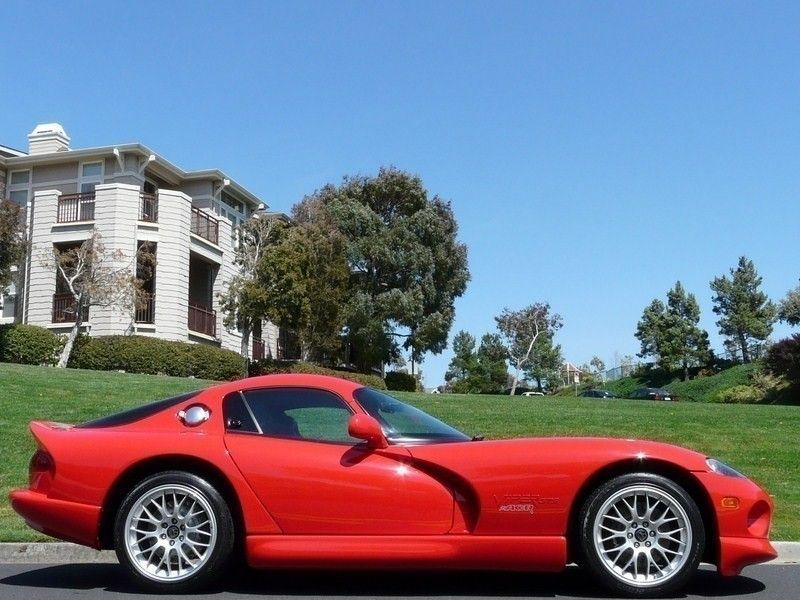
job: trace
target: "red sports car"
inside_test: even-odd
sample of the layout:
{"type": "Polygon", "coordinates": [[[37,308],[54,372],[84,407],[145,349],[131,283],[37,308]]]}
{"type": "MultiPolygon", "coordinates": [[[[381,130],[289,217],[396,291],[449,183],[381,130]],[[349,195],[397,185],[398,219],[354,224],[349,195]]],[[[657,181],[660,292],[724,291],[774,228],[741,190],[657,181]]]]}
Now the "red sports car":
{"type": "Polygon", "coordinates": [[[201,587],[220,574],[234,554],[243,553],[250,566],[260,568],[489,569],[527,571],[558,571],[574,560],[614,592],[635,596],[665,594],[684,586],[702,560],[716,564],[722,575],[737,575],[744,566],[776,557],[768,538],[772,509],[770,497],[751,481],[721,462],[679,447],[638,440],[556,438],[486,441],[472,438],[385,393],[337,378],[303,375],[273,375],[229,383],[143,406],[80,425],[34,422],[30,426],[39,446],[30,463],[30,487],[11,492],[12,507],[34,528],[51,536],[97,548],[114,548],[124,568],[149,591],[185,591],[201,587]]]}

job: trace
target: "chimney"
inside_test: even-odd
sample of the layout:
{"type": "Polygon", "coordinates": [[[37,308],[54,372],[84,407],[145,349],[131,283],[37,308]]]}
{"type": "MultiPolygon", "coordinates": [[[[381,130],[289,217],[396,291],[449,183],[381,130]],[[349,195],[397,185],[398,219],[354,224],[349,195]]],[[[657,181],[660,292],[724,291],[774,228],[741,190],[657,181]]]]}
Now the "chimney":
{"type": "Polygon", "coordinates": [[[70,139],[61,125],[57,123],[38,124],[28,136],[29,144],[29,154],[31,155],[65,151],[69,150],[69,145],[70,139]]]}

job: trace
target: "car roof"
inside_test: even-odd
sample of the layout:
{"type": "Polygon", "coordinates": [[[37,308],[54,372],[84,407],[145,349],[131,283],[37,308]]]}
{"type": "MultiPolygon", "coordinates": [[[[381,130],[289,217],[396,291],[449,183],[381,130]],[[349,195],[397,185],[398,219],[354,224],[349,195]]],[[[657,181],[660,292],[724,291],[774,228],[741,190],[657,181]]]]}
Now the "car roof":
{"type": "Polygon", "coordinates": [[[310,387],[326,389],[344,394],[349,393],[366,386],[360,383],[341,378],[324,375],[306,374],[292,374],[276,374],[251,377],[221,384],[207,388],[208,392],[212,390],[221,395],[241,390],[242,391],[267,387],[310,387]]]}

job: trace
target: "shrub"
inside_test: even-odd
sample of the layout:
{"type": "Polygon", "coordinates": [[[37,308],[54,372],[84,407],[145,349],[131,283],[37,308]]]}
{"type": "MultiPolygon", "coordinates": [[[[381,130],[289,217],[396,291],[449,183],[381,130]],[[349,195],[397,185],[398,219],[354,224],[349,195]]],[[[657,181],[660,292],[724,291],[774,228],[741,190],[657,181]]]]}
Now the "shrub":
{"type": "Polygon", "coordinates": [[[31,325],[21,324],[0,325],[0,362],[39,365],[52,365],[56,363],[60,351],[63,345],[61,338],[47,329],[31,325]]]}
{"type": "Polygon", "coordinates": [[[791,337],[781,340],[771,346],[767,352],[764,360],[764,364],[767,371],[775,375],[786,377],[789,381],[795,384],[800,384],[800,334],[796,334],[791,337]]]}
{"type": "Polygon", "coordinates": [[[271,359],[265,359],[251,362],[249,368],[249,375],[254,376],[289,373],[325,375],[344,379],[378,389],[386,389],[386,383],[377,375],[358,373],[328,368],[302,361],[283,361],[271,359]]]}
{"type": "Polygon", "coordinates": [[[722,403],[735,404],[752,404],[760,402],[765,398],[765,392],[762,390],[752,385],[737,385],[720,392],[717,396],[718,401],[722,403]]]}
{"type": "Polygon", "coordinates": [[[245,374],[245,361],[239,354],[212,346],[165,340],[143,336],[108,336],[93,338],[83,336],[77,341],[69,362],[69,367],[98,370],[122,370],[133,373],[161,374],[182,377],[192,376],[203,379],[222,380],[237,379],[245,374]]]}
{"type": "Polygon", "coordinates": [[[191,344],[189,354],[189,372],[196,377],[217,380],[231,380],[243,377],[247,371],[244,358],[238,353],[203,344],[191,344]]]}
{"type": "Polygon", "coordinates": [[[417,392],[417,379],[412,375],[402,372],[392,371],[387,373],[384,379],[387,390],[417,392]]]}

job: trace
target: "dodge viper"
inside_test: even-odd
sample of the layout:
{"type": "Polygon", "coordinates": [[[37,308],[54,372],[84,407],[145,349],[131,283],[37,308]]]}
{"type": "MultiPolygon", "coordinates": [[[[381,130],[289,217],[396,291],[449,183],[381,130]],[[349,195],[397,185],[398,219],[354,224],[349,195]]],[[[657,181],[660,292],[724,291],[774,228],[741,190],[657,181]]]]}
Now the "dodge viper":
{"type": "Polygon", "coordinates": [[[776,557],[768,538],[773,507],[770,497],[755,484],[722,462],[683,448],[648,441],[592,438],[550,438],[489,441],[469,436],[380,391],[336,378],[307,375],[273,375],[232,382],[156,402],[78,425],[32,421],[30,428],[38,447],[30,462],[28,487],[11,492],[11,504],[32,528],[51,536],[100,549],[114,549],[125,570],[147,591],[184,592],[206,586],[239,556],[254,568],[459,569],[558,571],[575,561],[614,593],[637,597],[671,593],[684,586],[701,561],[713,563],[724,577],[738,574],[743,567],[776,557]]]}

